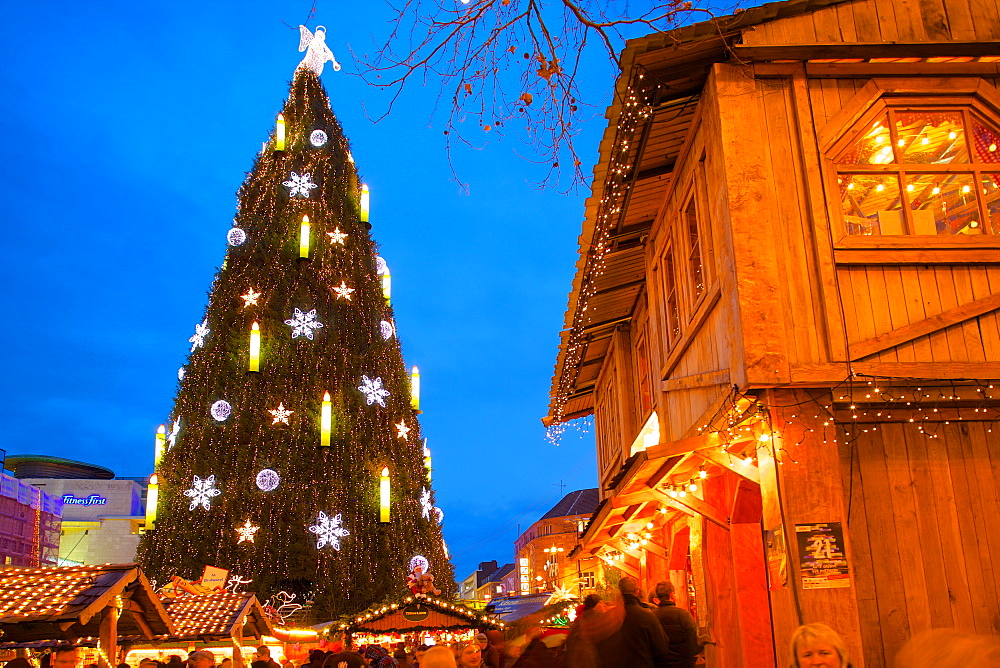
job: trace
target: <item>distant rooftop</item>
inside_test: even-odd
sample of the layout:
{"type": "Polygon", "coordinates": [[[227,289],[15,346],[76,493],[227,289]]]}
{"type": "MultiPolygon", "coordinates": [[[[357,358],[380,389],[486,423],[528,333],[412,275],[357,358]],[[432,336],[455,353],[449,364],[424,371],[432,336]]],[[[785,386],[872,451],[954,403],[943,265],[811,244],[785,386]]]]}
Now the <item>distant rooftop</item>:
{"type": "Polygon", "coordinates": [[[110,480],[115,477],[114,472],[106,467],[53,456],[35,455],[8,455],[3,467],[13,472],[15,478],[90,479],[110,480]]]}
{"type": "Polygon", "coordinates": [[[559,517],[578,515],[589,515],[593,513],[599,502],[599,495],[597,487],[589,489],[579,490],[569,493],[541,518],[542,520],[559,517]]]}

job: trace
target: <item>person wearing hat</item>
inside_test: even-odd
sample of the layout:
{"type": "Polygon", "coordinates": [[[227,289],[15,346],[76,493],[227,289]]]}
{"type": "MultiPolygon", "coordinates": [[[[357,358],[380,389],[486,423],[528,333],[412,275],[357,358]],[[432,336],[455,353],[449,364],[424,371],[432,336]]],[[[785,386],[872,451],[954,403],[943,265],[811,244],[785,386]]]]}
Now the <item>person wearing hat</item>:
{"type": "Polygon", "coordinates": [[[215,663],[214,655],[212,652],[205,650],[199,650],[189,654],[188,663],[189,668],[212,668],[215,663]]]}
{"type": "Polygon", "coordinates": [[[480,649],[482,658],[482,666],[485,668],[501,668],[501,657],[498,649],[489,643],[487,635],[482,632],[476,635],[475,640],[480,649]]]}

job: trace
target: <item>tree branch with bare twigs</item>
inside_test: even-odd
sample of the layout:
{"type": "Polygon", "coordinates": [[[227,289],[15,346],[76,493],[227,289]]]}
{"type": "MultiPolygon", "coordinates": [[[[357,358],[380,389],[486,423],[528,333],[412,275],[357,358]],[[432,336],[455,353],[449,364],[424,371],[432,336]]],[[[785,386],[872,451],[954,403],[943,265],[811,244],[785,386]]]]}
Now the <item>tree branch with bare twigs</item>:
{"type": "Polygon", "coordinates": [[[620,68],[618,54],[628,38],[673,29],[696,13],[706,17],[712,13],[681,0],[634,2],[626,0],[398,0],[390,3],[392,14],[390,37],[370,56],[356,57],[363,78],[373,86],[392,93],[378,120],[391,113],[406,84],[438,86],[437,102],[433,114],[440,114],[448,160],[455,181],[462,183],[451,155],[456,146],[480,148],[490,139],[514,134],[524,146],[521,156],[544,167],[539,186],[569,189],[587,183],[574,141],[584,121],[598,110],[598,100],[585,100],[579,85],[584,72],[593,68],[592,57],[608,65],[606,91],[610,92],[620,68]]]}

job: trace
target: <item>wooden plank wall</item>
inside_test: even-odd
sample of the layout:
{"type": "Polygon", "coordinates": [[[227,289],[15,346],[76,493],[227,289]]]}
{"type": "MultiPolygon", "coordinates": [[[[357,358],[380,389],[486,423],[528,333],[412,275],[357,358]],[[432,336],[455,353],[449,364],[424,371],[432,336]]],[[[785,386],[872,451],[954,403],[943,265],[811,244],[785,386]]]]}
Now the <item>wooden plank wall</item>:
{"type": "Polygon", "coordinates": [[[933,425],[940,437],[928,438],[907,422],[884,423],[862,435],[852,446],[841,445],[842,470],[847,471],[851,534],[855,557],[855,572],[865,650],[865,664],[870,668],[890,667],[897,651],[911,635],[930,628],[954,627],[981,634],[1000,635],[1000,466],[1000,424],[967,420],[958,423],[933,425]]]}
{"type": "Polygon", "coordinates": [[[920,2],[901,2],[897,0],[858,0],[854,2],[843,3],[799,16],[774,21],[760,25],[744,34],[744,45],[799,44],[815,42],[901,42],[967,40],[1000,40],[1000,5],[989,0],[924,0],[920,2]]]}

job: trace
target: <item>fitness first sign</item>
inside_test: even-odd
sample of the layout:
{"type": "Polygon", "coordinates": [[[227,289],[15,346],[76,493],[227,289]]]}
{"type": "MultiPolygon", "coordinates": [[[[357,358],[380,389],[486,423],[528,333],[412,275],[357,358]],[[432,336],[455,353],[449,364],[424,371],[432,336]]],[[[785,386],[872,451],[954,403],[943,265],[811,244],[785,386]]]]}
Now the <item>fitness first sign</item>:
{"type": "Polygon", "coordinates": [[[26,479],[25,481],[41,489],[50,495],[62,499],[62,517],[66,520],[90,521],[105,517],[119,517],[136,516],[142,514],[141,495],[141,488],[136,482],[126,479],[103,480],[81,479],[26,479]]]}

